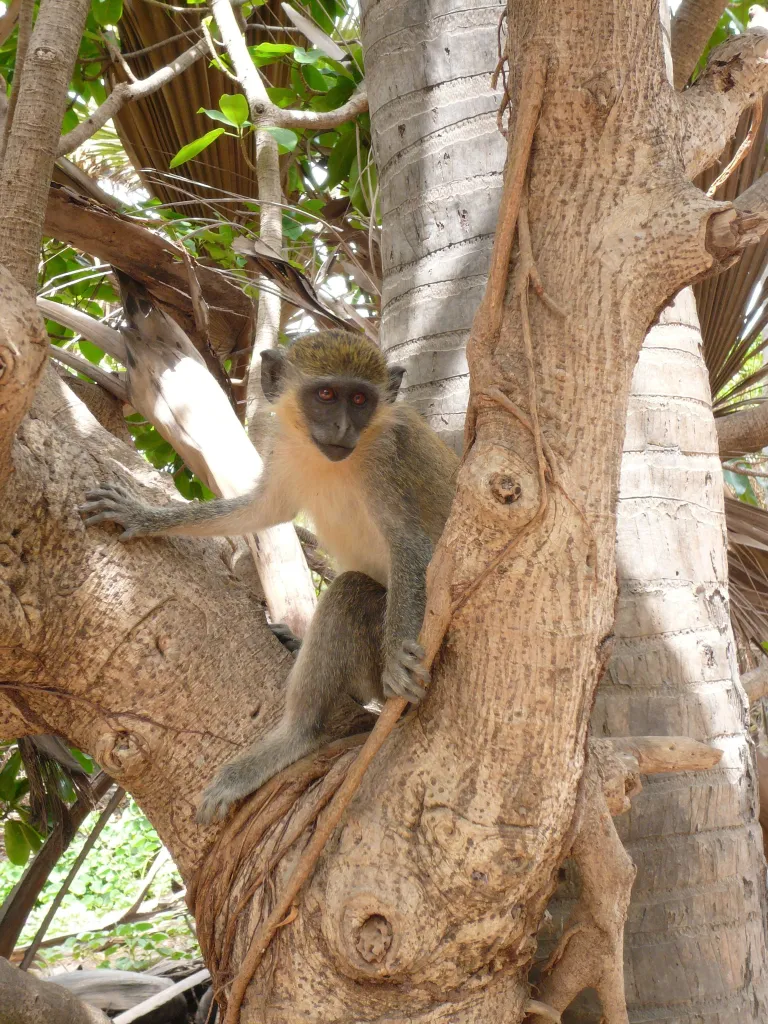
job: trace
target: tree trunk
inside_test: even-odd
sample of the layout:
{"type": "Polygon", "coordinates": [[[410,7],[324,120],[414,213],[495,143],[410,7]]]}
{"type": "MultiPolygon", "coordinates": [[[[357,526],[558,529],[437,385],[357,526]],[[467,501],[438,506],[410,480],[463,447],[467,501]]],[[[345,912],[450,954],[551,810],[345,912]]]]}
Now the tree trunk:
{"type": "Polygon", "coordinates": [[[755,770],[747,730],[747,704],[740,685],[728,607],[726,546],[722,478],[707,375],[692,292],[687,289],[648,336],[633,379],[617,518],[617,562],[619,585],[615,627],[616,645],[592,718],[595,735],[684,734],[722,747],[725,757],[714,771],[650,778],[618,828],[638,868],[626,933],[628,1001],[632,1021],[643,1021],[665,1012],[664,1021],[765,1022],[768,1011],[766,992],[766,893],[761,831],[757,819],[755,770]]]}

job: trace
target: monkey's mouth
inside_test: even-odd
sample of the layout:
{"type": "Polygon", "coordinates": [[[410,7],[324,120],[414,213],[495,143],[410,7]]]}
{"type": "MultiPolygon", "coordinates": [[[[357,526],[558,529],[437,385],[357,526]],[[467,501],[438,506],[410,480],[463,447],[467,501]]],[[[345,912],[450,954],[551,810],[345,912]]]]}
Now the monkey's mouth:
{"type": "Polygon", "coordinates": [[[354,450],[354,448],[339,445],[322,443],[315,441],[317,446],[328,459],[335,462],[345,460],[354,450]]]}

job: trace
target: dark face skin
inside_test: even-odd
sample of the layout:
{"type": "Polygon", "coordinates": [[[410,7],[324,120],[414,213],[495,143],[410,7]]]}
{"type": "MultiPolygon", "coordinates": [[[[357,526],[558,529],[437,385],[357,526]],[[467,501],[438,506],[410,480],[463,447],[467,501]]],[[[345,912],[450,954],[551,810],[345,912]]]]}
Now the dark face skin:
{"type": "Polygon", "coordinates": [[[354,450],[362,432],[369,424],[379,402],[378,388],[365,381],[351,378],[332,377],[326,379],[318,378],[300,391],[300,403],[306,419],[312,440],[328,459],[335,462],[347,458],[354,450]]]}

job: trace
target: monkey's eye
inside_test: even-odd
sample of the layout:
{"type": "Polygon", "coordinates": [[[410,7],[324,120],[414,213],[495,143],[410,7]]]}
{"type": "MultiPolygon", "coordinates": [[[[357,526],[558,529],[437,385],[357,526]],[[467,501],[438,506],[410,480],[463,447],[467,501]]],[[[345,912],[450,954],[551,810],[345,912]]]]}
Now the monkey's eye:
{"type": "Polygon", "coordinates": [[[327,387],[322,387],[317,390],[317,397],[324,402],[330,402],[336,400],[336,393],[334,389],[327,387]]]}
{"type": "Polygon", "coordinates": [[[367,396],[363,393],[359,392],[351,395],[351,400],[355,405],[359,407],[365,405],[367,401],[367,396]]]}

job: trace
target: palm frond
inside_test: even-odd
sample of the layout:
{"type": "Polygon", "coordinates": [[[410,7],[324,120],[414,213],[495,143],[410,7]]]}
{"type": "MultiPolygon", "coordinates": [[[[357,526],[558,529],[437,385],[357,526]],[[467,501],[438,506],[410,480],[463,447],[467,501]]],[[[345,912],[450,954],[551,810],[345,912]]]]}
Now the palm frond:
{"type": "Polygon", "coordinates": [[[728,556],[731,616],[733,625],[744,644],[765,642],[768,637],[768,512],[732,498],[727,497],[725,501],[728,542],[728,556]]]}

